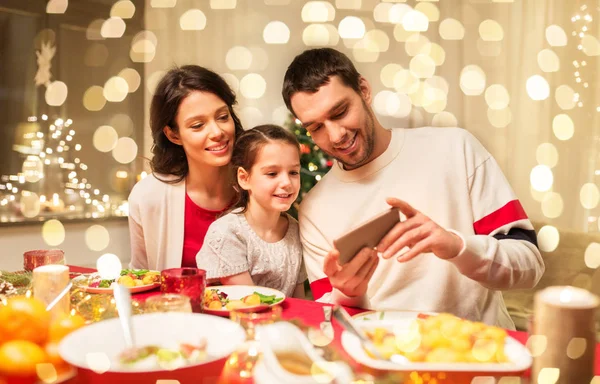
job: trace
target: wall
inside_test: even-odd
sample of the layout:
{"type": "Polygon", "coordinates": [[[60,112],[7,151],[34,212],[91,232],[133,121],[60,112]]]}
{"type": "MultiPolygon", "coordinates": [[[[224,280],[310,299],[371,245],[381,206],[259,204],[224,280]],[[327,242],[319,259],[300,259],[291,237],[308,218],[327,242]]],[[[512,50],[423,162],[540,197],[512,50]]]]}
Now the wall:
{"type": "MultiPolygon", "coordinates": [[[[64,223],[65,231],[65,240],[58,248],[64,250],[67,263],[82,266],[94,267],[98,257],[105,253],[113,253],[120,257],[125,266],[129,260],[129,233],[126,219],[118,219],[101,222],[77,223],[64,223]],[[110,237],[109,245],[103,251],[92,251],[86,245],[85,232],[93,224],[99,224],[105,227],[110,237]]],[[[17,226],[0,228],[0,270],[13,271],[23,269],[22,255],[26,250],[43,249],[49,249],[48,245],[45,244],[41,234],[42,225],[35,225],[17,226]]]]}

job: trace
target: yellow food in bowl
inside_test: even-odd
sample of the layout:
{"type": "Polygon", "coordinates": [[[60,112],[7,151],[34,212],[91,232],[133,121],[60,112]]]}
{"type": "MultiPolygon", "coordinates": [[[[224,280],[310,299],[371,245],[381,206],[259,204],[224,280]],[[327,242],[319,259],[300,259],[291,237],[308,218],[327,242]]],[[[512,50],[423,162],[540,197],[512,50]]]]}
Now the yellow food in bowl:
{"type": "Polygon", "coordinates": [[[454,362],[473,363],[502,363],[508,361],[504,351],[504,347],[507,334],[504,329],[477,322],[468,321],[449,314],[441,314],[423,319],[417,319],[408,327],[398,327],[391,330],[387,328],[377,327],[366,332],[384,358],[388,358],[394,354],[401,354],[413,362],[446,363],[454,362]]]}

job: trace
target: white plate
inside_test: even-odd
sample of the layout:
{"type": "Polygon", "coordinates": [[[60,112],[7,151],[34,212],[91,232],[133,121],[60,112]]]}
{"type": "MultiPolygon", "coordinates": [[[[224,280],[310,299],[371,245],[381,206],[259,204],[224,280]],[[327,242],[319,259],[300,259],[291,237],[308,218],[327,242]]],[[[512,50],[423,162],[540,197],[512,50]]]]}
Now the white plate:
{"type": "MultiPolygon", "coordinates": [[[[506,373],[514,373],[526,371],[532,365],[532,356],[526,347],[514,338],[507,336],[505,344],[505,353],[510,361],[505,363],[439,363],[411,362],[401,365],[386,361],[372,358],[367,354],[356,336],[344,331],[342,335],[342,346],[353,359],[366,366],[379,370],[404,371],[451,372],[506,373]]],[[[408,328],[421,312],[385,311],[379,312],[369,312],[355,316],[355,323],[362,329],[372,329],[378,327],[383,327],[391,330],[394,327],[404,327],[408,328]],[[382,320],[378,320],[382,312],[385,312],[382,320]]]]}
{"type": "MultiPolygon", "coordinates": [[[[210,286],[206,288],[207,290],[216,289],[228,295],[227,299],[234,300],[238,300],[246,296],[250,295],[255,291],[263,295],[269,296],[274,295],[278,298],[283,298],[278,303],[269,305],[272,306],[280,304],[286,299],[286,295],[282,292],[278,290],[265,287],[240,285],[224,285],[222,286],[210,286]]],[[[207,307],[204,307],[202,312],[220,316],[229,316],[230,311],[225,309],[221,310],[208,309],[207,307]]]]}
{"type": "Polygon", "coordinates": [[[408,319],[415,319],[419,317],[419,315],[432,316],[438,314],[434,312],[403,311],[393,310],[388,310],[386,311],[373,311],[363,312],[352,316],[355,321],[392,321],[408,319]]]}
{"type": "MultiPolygon", "coordinates": [[[[207,352],[211,357],[204,362],[190,366],[201,366],[227,357],[243,344],[246,337],[245,332],[241,326],[227,319],[202,314],[169,312],[138,315],[132,317],[133,328],[137,345],[142,346],[155,345],[170,348],[181,343],[197,344],[204,338],[207,342],[207,352]]],[[[81,328],[66,336],[59,346],[59,355],[68,363],[80,368],[93,370],[89,362],[96,363],[95,367],[98,371],[99,362],[101,367],[108,367],[108,372],[153,372],[164,371],[160,368],[138,369],[123,367],[118,363],[118,354],[125,349],[125,343],[119,317],[94,323],[81,328]],[[110,364],[106,364],[107,357],[110,364]]]]}
{"type": "MultiPolygon", "coordinates": [[[[113,294],[113,288],[108,288],[90,287],[84,284],[88,278],[89,278],[90,274],[85,274],[76,277],[72,279],[73,284],[78,288],[84,291],[89,293],[100,294],[113,294]]],[[[131,293],[138,293],[148,291],[156,288],[160,286],[160,281],[155,283],[151,284],[132,287],[128,287],[131,293]]]]}

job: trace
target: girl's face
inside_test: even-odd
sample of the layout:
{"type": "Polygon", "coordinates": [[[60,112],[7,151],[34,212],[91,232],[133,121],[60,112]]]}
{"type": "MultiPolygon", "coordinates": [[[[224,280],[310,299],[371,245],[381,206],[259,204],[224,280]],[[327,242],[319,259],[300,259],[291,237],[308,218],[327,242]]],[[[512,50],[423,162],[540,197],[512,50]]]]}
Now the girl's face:
{"type": "Polygon", "coordinates": [[[259,151],[254,164],[248,173],[242,168],[238,169],[238,181],[243,189],[248,190],[250,201],[266,209],[283,212],[288,210],[296,199],[300,188],[300,160],[298,148],[288,143],[277,141],[272,141],[262,147],[259,151]]]}
{"type": "Polygon", "coordinates": [[[166,136],[175,144],[182,145],[189,163],[218,167],[225,166],[230,162],[235,136],[235,125],[225,102],[213,93],[194,91],[184,98],[179,107],[176,120],[179,131],[175,132],[168,127],[163,128],[166,136]]]}

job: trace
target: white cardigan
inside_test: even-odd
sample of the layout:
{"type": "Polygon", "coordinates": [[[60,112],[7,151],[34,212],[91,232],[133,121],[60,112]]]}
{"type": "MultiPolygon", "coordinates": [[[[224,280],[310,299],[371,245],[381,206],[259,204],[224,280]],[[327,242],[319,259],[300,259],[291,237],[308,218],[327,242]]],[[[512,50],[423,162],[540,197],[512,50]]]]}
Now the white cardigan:
{"type": "MultiPolygon", "coordinates": [[[[171,184],[160,181],[151,173],[135,185],[129,196],[129,224],[131,248],[131,257],[130,268],[158,270],[181,267],[182,259],[184,234],[185,196],[185,180],[175,184],[171,184]]],[[[169,175],[158,175],[161,179],[168,180],[174,177],[169,175]]]]}

